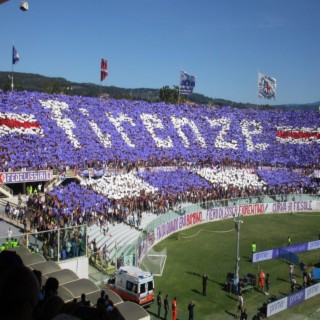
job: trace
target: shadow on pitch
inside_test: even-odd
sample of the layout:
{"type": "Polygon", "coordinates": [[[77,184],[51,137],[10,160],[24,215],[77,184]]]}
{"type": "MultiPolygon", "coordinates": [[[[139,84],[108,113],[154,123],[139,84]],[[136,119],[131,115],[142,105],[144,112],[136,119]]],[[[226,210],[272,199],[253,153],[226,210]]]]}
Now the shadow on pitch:
{"type": "Polygon", "coordinates": [[[202,292],[198,291],[200,290],[194,289],[192,289],[190,290],[197,294],[203,295],[202,292]]]}
{"type": "MultiPolygon", "coordinates": [[[[199,273],[188,271],[186,272],[190,275],[196,276],[202,278],[203,275],[199,273]]],[[[222,284],[217,282],[209,278],[208,277],[208,281],[221,285],[224,285],[222,284]]]]}
{"type": "Polygon", "coordinates": [[[246,260],[248,262],[252,262],[252,257],[244,256],[242,256],[242,259],[246,260]]]}
{"type": "Polygon", "coordinates": [[[237,296],[233,296],[233,295],[228,294],[225,296],[235,301],[237,301],[237,296]]]}
{"type": "Polygon", "coordinates": [[[200,277],[202,278],[202,275],[198,273],[189,271],[187,271],[188,274],[200,277]]]}
{"type": "MultiPolygon", "coordinates": [[[[158,318],[158,317],[157,313],[153,312],[148,310],[148,313],[152,315],[157,318],[158,318]]],[[[162,318],[161,316],[160,318],[162,318]]]]}
{"type": "Polygon", "coordinates": [[[237,314],[230,312],[226,310],[225,311],[226,313],[236,319],[238,316],[237,314]]]}
{"type": "Polygon", "coordinates": [[[285,282],[290,283],[290,281],[282,278],[277,278],[277,280],[285,282]]]}

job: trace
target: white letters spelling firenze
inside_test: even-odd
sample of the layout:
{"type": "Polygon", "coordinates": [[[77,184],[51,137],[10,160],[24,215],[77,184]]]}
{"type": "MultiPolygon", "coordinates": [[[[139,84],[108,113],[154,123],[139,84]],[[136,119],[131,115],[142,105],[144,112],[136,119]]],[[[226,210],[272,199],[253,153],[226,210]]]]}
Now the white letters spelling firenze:
{"type": "MultiPolygon", "coordinates": [[[[81,148],[81,144],[74,134],[73,129],[77,127],[74,122],[63,114],[63,111],[70,110],[67,103],[53,100],[39,101],[44,108],[52,110],[52,119],[56,121],[57,125],[63,130],[70,141],[75,148],[81,148]]],[[[165,135],[167,131],[162,121],[156,114],[142,113],[140,117],[144,126],[149,133],[158,148],[174,148],[174,143],[169,135],[165,135]],[[164,137],[157,136],[156,132],[162,132],[164,137]]],[[[214,147],[222,149],[232,149],[236,150],[239,148],[237,140],[225,141],[231,126],[231,119],[224,117],[217,119],[211,119],[205,116],[205,119],[213,130],[218,133],[214,141],[214,147]]],[[[195,123],[195,122],[185,117],[179,118],[171,115],[170,119],[172,124],[175,129],[177,134],[185,148],[189,148],[191,143],[184,131],[187,127],[193,132],[197,145],[204,149],[207,148],[206,142],[195,123]]],[[[254,120],[242,120],[240,123],[241,131],[245,141],[247,150],[249,152],[266,150],[269,146],[267,143],[260,143],[254,144],[253,140],[253,136],[258,135],[263,133],[263,129],[262,124],[254,120]]],[[[123,126],[126,123],[135,128],[136,124],[129,115],[121,113],[114,117],[110,112],[106,112],[106,118],[114,127],[128,147],[135,148],[135,144],[128,135],[123,126]]],[[[106,148],[112,148],[111,133],[104,134],[94,120],[88,120],[89,125],[101,143],[106,148]]],[[[79,108],[80,112],[85,116],[89,116],[88,110],[84,108],[79,108]]]]}
{"type": "Polygon", "coordinates": [[[69,139],[75,148],[80,148],[81,146],[79,142],[75,136],[74,135],[72,129],[76,127],[72,120],[67,118],[64,118],[62,112],[64,110],[68,110],[69,108],[68,104],[64,102],[61,102],[53,100],[41,101],[40,99],[40,102],[43,107],[52,111],[52,115],[54,120],[56,121],[58,126],[63,129],[69,139]]]}

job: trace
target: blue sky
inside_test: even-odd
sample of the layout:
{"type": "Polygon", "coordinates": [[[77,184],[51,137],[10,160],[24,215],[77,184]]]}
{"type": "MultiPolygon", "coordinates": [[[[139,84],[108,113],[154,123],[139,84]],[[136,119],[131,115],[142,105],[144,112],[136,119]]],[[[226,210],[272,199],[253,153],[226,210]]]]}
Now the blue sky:
{"type": "Polygon", "coordinates": [[[248,102],[262,104],[310,103],[320,100],[320,0],[314,0],[122,0],[29,0],[29,12],[19,11],[20,0],[10,0],[0,6],[0,28],[1,32],[0,53],[0,71],[11,71],[12,41],[20,55],[20,62],[14,66],[14,72],[29,72],[47,76],[62,77],[70,81],[100,84],[100,58],[107,58],[109,65],[109,76],[102,84],[126,88],[160,88],[166,85],[178,85],[180,68],[197,77],[195,92],[214,98],[227,99],[238,102],[248,102]],[[257,75],[258,71],[277,79],[277,96],[276,101],[257,99],[257,75]]]}

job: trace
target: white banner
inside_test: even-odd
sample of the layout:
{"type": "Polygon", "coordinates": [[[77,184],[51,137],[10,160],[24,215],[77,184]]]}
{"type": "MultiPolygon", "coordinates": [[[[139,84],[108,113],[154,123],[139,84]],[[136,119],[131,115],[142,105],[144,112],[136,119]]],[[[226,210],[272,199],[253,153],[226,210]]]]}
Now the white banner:
{"type": "Polygon", "coordinates": [[[320,294],[320,283],[319,283],[317,284],[316,284],[312,286],[305,289],[305,299],[308,299],[317,295],[320,294]]]}
{"type": "Polygon", "coordinates": [[[267,317],[271,316],[275,314],[285,310],[286,308],[287,310],[287,306],[288,298],[286,297],[279,300],[277,300],[267,305],[267,317]]]}

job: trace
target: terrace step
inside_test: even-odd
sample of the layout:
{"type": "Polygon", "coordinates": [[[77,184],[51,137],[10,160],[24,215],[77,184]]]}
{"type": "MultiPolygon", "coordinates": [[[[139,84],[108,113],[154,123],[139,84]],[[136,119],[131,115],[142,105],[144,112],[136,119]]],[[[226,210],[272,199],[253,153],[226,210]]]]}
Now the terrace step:
{"type": "Polygon", "coordinates": [[[12,198],[13,196],[13,190],[4,184],[0,184],[0,193],[7,197],[12,198]]]}

